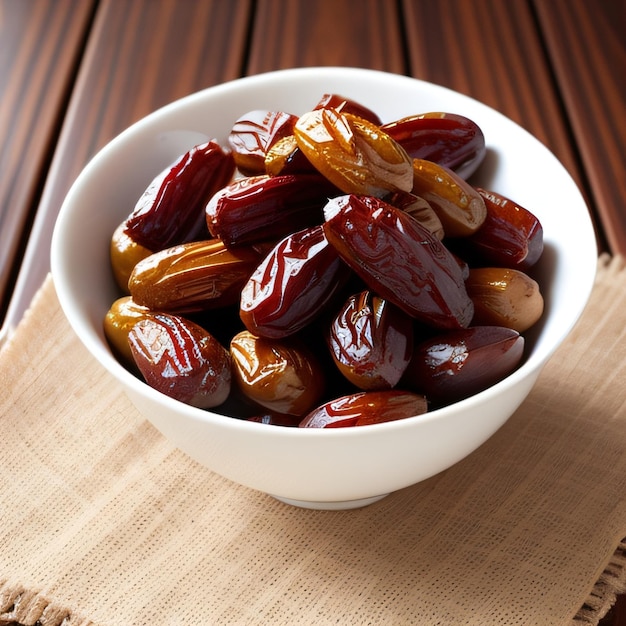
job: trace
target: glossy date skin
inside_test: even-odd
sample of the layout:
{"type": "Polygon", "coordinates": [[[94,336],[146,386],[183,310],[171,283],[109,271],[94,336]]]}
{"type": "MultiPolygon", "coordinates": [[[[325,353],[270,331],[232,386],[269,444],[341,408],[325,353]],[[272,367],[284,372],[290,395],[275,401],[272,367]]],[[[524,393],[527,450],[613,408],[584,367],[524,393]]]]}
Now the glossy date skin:
{"type": "Polygon", "coordinates": [[[129,280],[130,293],[136,303],[154,310],[181,313],[190,313],[227,306],[238,303],[241,289],[260,261],[260,255],[251,248],[228,249],[221,240],[213,240],[191,242],[160,251],[140,261],[135,267],[129,280]]]}
{"type": "Polygon", "coordinates": [[[477,190],[451,170],[428,160],[413,159],[413,185],[412,192],[426,200],[440,219],[447,237],[467,237],[479,230],[486,218],[487,212],[484,200],[477,190]]]}
{"type": "Polygon", "coordinates": [[[211,408],[222,404],[230,394],[231,374],[230,354],[216,339],[200,326],[179,316],[164,314],[155,314],[138,321],[130,330],[128,338],[130,349],[138,368],[148,384],[166,395],[190,405],[200,408],[211,408]]]}
{"type": "Polygon", "coordinates": [[[294,134],[298,145],[306,157],[319,172],[345,193],[363,194],[381,197],[391,192],[412,190],[412,170],[411,159],[400,145],[380,130],[380,127],[354,115],[339,112],[334,109],[318,109],[301,115],[294,128],[294,134]]]}
{"type": "Polygon", "coordinates": [[[299,148],[294,135],[289,135],[276,142],[268,151],[265,158],[265,172],[270,176],[276,176],[290,174],[309,174],[316,173],[317,171],[299,148]]]}
{"type": "Polygon", "coordinates": [[[110,246],[110,256],[111,268],[117,285],[123,293],[128,294],[128,281],[136,264],[141,260],[151,255],[154,251],[142,246],[133,240],[125,231],[126,223],[125,221],[116,228],[111,239],[110,246]]]}
{"type": "Polygon", "coordinates": [[[388,196],[383,200],[410,215],[419,222],[440,240],[444,239],[445,233],[440,219],[427,201],[420,197],[414,194],[405,192],[397,192],[388,196]]]}
{"type": "Polygon", "coordinates": [[[376,198],[347,195],[330,200],[326,207],[324,229],[327,238],[347,264],[360,276],[370,289],[393,303],[412,317],[436,328],[460,328],[468,326],[473,316],[473,304],[466,292],[462,268],[441,241],[409,215],[376,198]]]}
{"type": "Polygon", "coordinates": [[[389,389],[395,387],[401,378],[411,358],[413,346],[413,321],[408,315],[391,303],[369,291],[363,291],[349,297],[331,322],[328,341],[331,353],[336,365],[345,378],[359,388],[365,390],[389,389]]]}
{"type": "Polygon", "coordinates": [[[426,340],[415,346],[412,359],[402,380],[402,384],[427,396],[430,401],[439,406],[447,405],[475,394],[503,379],[519,365],[523,356],[524,346],[524,338],[516,331],[508,328],[491,326],[475,326],[470,328],[450,331],[426,340]]]}
{"type": "Polygon", "coordinates": [[[292,134],[294,125],[297,120],[297,116],[282,111],[253,110],[236,120],[228,137],[228,141],[232,152],[235,164],[241,173],[247,176],[257,175],[265,173],[265,159],[268,152],[275,143],[284,137],[292,134]]]}
{"type": "Polygon", "coordinates": [[[511,328],[521,333],[529,329],[541,318],[544,308],[544,300],[537,282],[522,271],[511,268],[489,267],[471,269],[466,283],[468,293],[474,304],[474,314],[473,325],[499,325],[511,328]]]}
{"type": "Polygon", "coordinates": [[[312,174],[270,176],[262,175],[237,180],[225,187],[213,196],[206,206],[206,219],[211,236],[220,238],[227,246],[238,246],[266,241],[277,241],[297,230],[322,223],[323,217],[322,209],[328,198],[339,194],[337,188],[325,178],[316,173],[312,174]]]}
{"type": "Polygon", "coordinates": [[[128,338],[131,329],[138,322],[154,314],[151,310],[146,307],[136,304],[130,296],[124,296],[115,300],[105,315],[103,323],[103,330],[106,338],[115,355],[127,366],[134,366],[134,359],[129,347],[128,338]]]}
{"type": "Polygon", "coordinates": [[[443,112],[429,112],[423,114],[411,116],[383,125],[382,129],[398,142],[412,158],[426,159],[452,169],[463,179],[469,178],[483,161],[486,153],[486,146],[483,132],[475,122],[462,115],[443,112]]]}
{"type": "Polygon", "coordinates": [[[324,94],[320,100],[314,108],[314,110],[321,109],[333,109],[341,113],[348,113],[366,120],[372,124],[379,126],[383,123],[377,113],[366,107],[360,103],[352,99],[344,97],[338,94],[324,94]]]}
{"type": "Polygon", "coordinates": [[[155,179],[130,216],[114,234],[111,244],[111,263],[121,290],[132,295],[113,304],[105,320],[105,333],[115,353],[136,373],[141,362],[146,381],[157,389],[188,404],[209,408],[221,402],[219,412],[262,424],[326,428],[372,424],[413,416],[469,396],[505,377],[520,364],[523,352],[520,317],[529,313],[526,302],[516,314],[523,281],[489,275],[493,267],[475,269],[477,259],[483,265],[529,267],[543,250],[541,228],[531,214],[502,196],[473,187],[466,182],[485,156],[484,138],[477,125],[463,116],[433,112],[383,124],[376,114],[359,103],[335,94],[325,94],[313,109],[299,118],[279,111],[250,111],[235,122],[212,176],[223,176],[201,206],[202,226],[179,223],[171,200],[183,192],[170,184],[163,205],[153,202],[168,176],[177,184],[192,169],[173,175],[174,165],[155,179]],[[131,217],[146,232],[169,211],[169,222],[160,242],[155,236],[150,248],[133,239],[126,226],[131,217]],[[227,346],[228,371],[217,393],[206,388],[213,359],[219,365],[225,350],[216,346],[227,346]],[[213,350],[200,351],[206,332],[214,338],[213,350]],[[162,245],[171,236],[176,245],[162,245]],[[169,373],[176,373],[175,391],[169,373]]]}
{"type": "Polygon", "coordinates": [[[363,426],[393,421],[420,415],[427,412],[428,405],[425,396],[405,391],[395,390],[385,390],[383,391],[364,391],[344,396],[330,401],[318,407],[309,413],[299,424],[299,428],[331,428],[363,426]]]}
{"type": "Polygon", "coordinates": [[[204,207],[211,196],[231,180],[235,169],[234,161],[231,153],[212,141],[195,147],[180,157],[174,165],[166,169],[154,179],[139,200],[130,216],[126,219],[124,231],[132,240],[154,252],[181,243],[207,237],[204,216],[204,207]]]}
{"type": "Polygon", "coordinates": [[[302,416],[313,408],[320,400],[324,391],[324,373],[318,361],[304,344],[296,339],[278,340],[259,337],[246,330],[235,335],[231,341],[230,348],[233,364],[233,374],[242,393],[251,400],[275,413],[302,416]]]}
{"type": "Polygon", "coordinates": [[[543,228],[537,217],[526,209],[503,195],[477,187],[476,189],[483,199],[487,210],[486,219],[476,233],[467,239],[467,247],[470,252],[480,256],[486,263],[525,270],[533,266],[543,254],[543,228]]]}
{"type": "Polygon", "coordinates": [[[298,332],[320,315],[349,277],[350,271],[327,240],[322,226],[318,225],[292,234],[283,239],[265,258],[251,276],[241,291],[240,316],[247,329],[258,335],[271,338],[282,338],[298,332]]]}

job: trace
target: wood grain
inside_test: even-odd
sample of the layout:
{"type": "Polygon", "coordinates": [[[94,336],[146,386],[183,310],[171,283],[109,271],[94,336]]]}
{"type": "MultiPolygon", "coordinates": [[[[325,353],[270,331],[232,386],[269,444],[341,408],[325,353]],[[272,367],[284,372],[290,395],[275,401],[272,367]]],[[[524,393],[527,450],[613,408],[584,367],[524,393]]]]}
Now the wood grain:
{"type": "Polygon", "coordinates": [[[444,0],[416,2],[405,0],[403,4],[411,71],[413,76],[446,86],[477,99],[501,112],[522,126],[550,148],[562,162],[582,188],[583,179],[577,161],[576,151],[568,133],[559,97],[556,91],[529,5],[522,1],[503,2],[499,0],[444,0]]]}
{"type": "Polygon", "coordinates": [[[45,174],[55,143],[67,100],[89,28],[94,5],[91,0],[0,0],[0,158],[0,300],[2,312],[6,306],[5,296],[13,275],[14,262],[19,255],[23,237],[41,189],[41,181],[45,174]]]}
{"type": "Polygon", "coordinates": [[[626,178],[624,171],[626,160],[626,6],[622,0],[604,0],[600,2],[587,2],[583,0],[534,0],[537,13],[558,86],[576,142],[578,153],[588,180],[593,203],[604,226],[610,249],[613,253],[626,254],[626,178]]]}
{"type": "Polygon", "coordinates": [[[402,40],[398,35],[401,31],[401,18],[395,2],[384,0],[264,0],[258,0],[251,37],[250,52],[246,73],[251,74],[293,67],[316,66],[352,66],[404,73],[406,68],[403,53],[402,40]]]}
{"type": "Polygon", "coordinates": [[[64,197],[81,170],[95,153],[129,125],[167,103],[206,87],[239,77],[245,54],[251,7],[251,0],[100,0],[84,56],[82,60],[33,226],[33,234],[24,255],[24,267],[18,276],[15,289],[17,296],[12,299],[4,322],[9,326],[14,325],[26,309],[34,292],[49,270],[50,235],[64,197]]]}

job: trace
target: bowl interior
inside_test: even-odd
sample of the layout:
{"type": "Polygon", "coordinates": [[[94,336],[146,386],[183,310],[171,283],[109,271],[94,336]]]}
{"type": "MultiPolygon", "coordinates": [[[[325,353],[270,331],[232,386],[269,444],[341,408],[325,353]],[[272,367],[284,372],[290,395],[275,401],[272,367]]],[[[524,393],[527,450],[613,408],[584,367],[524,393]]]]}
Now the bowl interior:
{"type": "MultiPolygon", "coordinates": [[[[277,109],[299,114],[312,108],[324,93],[335,92],[356,100],[376,111],[385,122],[425,111],[445,111],[463,114],[480,125],[485,135],[489,154],[472,182],[512,198],[538,216],[544,228],[545,252],[534,273],[542,285],[547,308],[542,322],[529,335],[531,349],[524,365],[500,385],[509,385],[539,369],[576,322],[588,298],[595,273],[597,253],[592,225],[584,200],[571,177],[551,152],[521,127],[485,105],[451,90],[415,79],[376,71],[347,68],[308,68],[264,74],[213,87],[170,104],[130,127],[104,148],[90,162],[73,185],[63,205],[53,235],[51,265],[60,304],[78,336],[100,362],[123,381],[143,393],[153,393],[123,369],[111,355],[102,332],[102,318],[118,294],[109,267],[109,241],[114,228],[127,216],[151,179],[185,150],[209,137],[224,143],[234,120],[251,109],[277,109]]],[[[197,414],[213,420],[213,413],[195,410],[197,414]]]]}

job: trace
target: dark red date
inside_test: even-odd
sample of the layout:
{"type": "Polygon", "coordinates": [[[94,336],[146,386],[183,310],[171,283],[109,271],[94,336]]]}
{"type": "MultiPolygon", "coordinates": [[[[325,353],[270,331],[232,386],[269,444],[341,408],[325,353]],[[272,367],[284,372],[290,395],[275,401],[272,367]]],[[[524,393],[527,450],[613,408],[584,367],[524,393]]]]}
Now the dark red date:
{"type": "Polygon", "coordinates": [[[324,94],[314,109],[326,109],[330,108],[342,113],[349,113],[359,117],[379,126],[383,125],[379,115],[370,109],[352,99],[346,98],[337,94],[324,94]]]}
{"type": "Polygon", "coordinates": [[[125,232],[132,240],[154,252],[181,243],[207,237],[204,208],[211,196],[230,181],[235,170],[235,164],[231,153],[212,141],[195,147],[184,155],[172,166],[166,169],[153,180],[138,202],[125,224],[125,232]]]}
{"type": "Polygon", "coordinates": [[[214,237],[219,237],[227,246],[237,246],[265,241],[277,241],[297,230],[320,224],[323,220],[323,208],[328,198],[340,193],[335,186],[319,174],[272,176],[264,175],[240,179],[225,187],[213,196],[206,207],[206,217],[209,230],[214,237]]]}
{"type": "Polygon", "coordinates": [[[370,425],[403,419],[424,414],[429,409],[426,399],[423,395],[397,390],[385,390],[383,391],[367,391],[359,392],[338,398],[328,402],[310,412],[301,422],[299,428],[332,428],[370,425]]]}
{"type": "Polygon", "coordinates": [[[412,158],[426,159],[454,170],[461,178],[466,179],[474,173],[483,160],[486,153],[486,146],[483,132],[476,123],[464,116],[445,112],[430,112],[411,116],[383,125],[382,129],[398,142],[412,158]]]}
{"type": "Polygon", "coordinates": [[[390,302],[367,290],[350,296],[330,325],[329,340],[330,350],[336,365],[343,375],[358,388],[365,390],[387,389],[392,388],[398,383],[410,360],[413,347],[413,321],[409,316],[390,302]]]}
{"type": "Polygon", "coordinates": [[[228,141],[232,150],[235,163],[241,173],[248,176],[261,174],[265,173],[265,157],[272,146],[278,141],[284,137],[292,134],[294,125],[297,120],[297,116],[279,111],[253,110],[238,119],[234,124],[228,137],[228,141]]]}
{"type": "Polygon", "coordinates": [[[415,347],[412,358],[401,384],[425,394],[434,404],[443,405],[458,401],[481,391],[501,380],[517,368],[523,356],[524,346],[524,338],[516,331],[508,328],[493,326],[477,326],[466,329],[451,331],[427,340],[415,347]]]}
{"type": "Polygon", "coordinates": [[[521,269],[527,269],[536,263],[543,253],[543,228],[537,217],[528,210],[502,195],[495,192],[477,188],[478,192],[484,200],[487,211],[486,219],[476,233],[470,236],[467,240],[466,245],[470,252],[477,253],[488,264],[492,264],[521,269]]]}
{"type": "Polygon", "coordinates": [[[137,322],[130,331],[128,338],[131,352],[138,368],[149,385],[169,396],[190,405],[202,408],[210,408],[222,404],[229,395],[231,382],[231,362],[229,352],[210,334],[201,327],[190,321],[178,316],[163,314],[154,314],[137,322]]]}
{"type": "Polygon", "coordinates": [[[322,226],[318,225],[295,233],[286,237],[268,254],[248,280],[241,293],[240,316],[248,330],[260,336],[278,338],[296,333],[318,316],[349,277],[350,271],[327,240],[322,226]]]}
{"type": "Polygon", "coordinates": [[[348,195],[329,200],[325,210],[326,220],[324,228],[327,238],[347,264],[359,275],[369,288],[399,307],[411,316],[437,328],[459,328],[468,326],[473,316],[473,304],[466,291],[461,266],[439,239],[406,213],[376,198],[348,195]]]}

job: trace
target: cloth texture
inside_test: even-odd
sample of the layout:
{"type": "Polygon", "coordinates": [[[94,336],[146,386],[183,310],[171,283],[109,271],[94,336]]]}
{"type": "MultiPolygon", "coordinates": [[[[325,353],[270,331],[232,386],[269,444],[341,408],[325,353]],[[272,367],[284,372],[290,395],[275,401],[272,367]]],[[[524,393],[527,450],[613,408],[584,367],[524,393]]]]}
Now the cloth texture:
{"type": "Polygon", "coordinates": [[[110,375],[95,362],[72,332],[59,307],[51,277],[46,280],[17,331],[0,354],[0,624],[18,623],[27,626],[167,626],[233,624],[550,626],[596,624],[626,586],[626,280],[624,259],[602,256],[590,303],[573,331],[546,366],[529,397],[505,425],[472,455],[437,476],[392,494],[370,506],[352,511],[318,511],[295,508],[232,482],[195,463],[165,440],[136,410],[110,375]]]}

